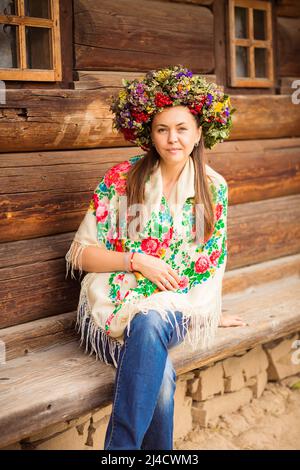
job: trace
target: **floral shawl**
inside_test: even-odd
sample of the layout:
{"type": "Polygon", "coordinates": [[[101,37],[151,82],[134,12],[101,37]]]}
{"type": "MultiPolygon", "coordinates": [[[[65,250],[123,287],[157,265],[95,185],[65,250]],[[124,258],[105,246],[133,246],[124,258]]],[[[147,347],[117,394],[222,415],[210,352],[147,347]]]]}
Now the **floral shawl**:
{"type": "MultiPolygon", "coordinates": [[[[77,326],[83,342],[85,325],[88,318],[88,335],[97,357],[107,363],[97,344],[101,340],[104,352],[108,344],[111,355],[124,344],[124,330],[127,326],[129,335],[131,318],[140,311],[146,315],[149,309],[156,309],[167,322],[170,314],[180,310],[183,314],[183,323],[189,325],[187,335],[182,339],[185,344],[186,338],[193,349],[208,347],[215,335],[221,318],[222,285],[227,259],[227,220],[228,190],[226,179],[206,164],[206,171],[214,205],[216,221],[213,233],[208,240],[195,241],[193,229],[195,225],[194,184],[194,159],[189,157],[173,189],[168,202],[163,194],[163,183],[159,161],[146,182],[144,204],[148,211],[145,223],[134,240],[118,230],[114,231],[111,225],[120,207],[121,196],[126,195],[126,179],[129,168],[145,155],[138,155],[112,167],[101,179],[93,194],[90,204],[66,255],[67,274],[71,266],[71,277],[74,277],[74,265],[82,273],[82,253],[86,246],[92,245],[111,250],[125,252],[132,251],[144,253],[164,259],[178,273],[181,279],[179,289],[175,291],[161,291],[155,284],[138,272],[96,272],[87,273],[81,282],[81,290],[77,314],[77,326]]],[[[179,335],[179,329],[176,321],[176,330],[179,335]]]]}

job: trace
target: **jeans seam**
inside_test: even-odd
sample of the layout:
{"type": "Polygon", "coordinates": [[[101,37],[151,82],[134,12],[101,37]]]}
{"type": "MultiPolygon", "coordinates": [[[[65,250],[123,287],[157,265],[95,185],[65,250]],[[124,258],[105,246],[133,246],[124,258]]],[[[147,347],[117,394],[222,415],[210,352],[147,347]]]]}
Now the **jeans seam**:
{"type": "Polygon", "coordinates": [[[120,363],[119,370],[119,374],[118,379],[116,385],[115,400],[114,398],[112,413],[111,419],[112,421],[112,426],[111,433],[107,447],[107,449],[108,449],[111,443],[114,433],[115,424],[114,421],[115,408],[118,396],[119,390],[119,384],[122,367],[123,361],[126,351],[127,345],[127,341],[125,341],[124,346],[124,352],[120,363]]]}

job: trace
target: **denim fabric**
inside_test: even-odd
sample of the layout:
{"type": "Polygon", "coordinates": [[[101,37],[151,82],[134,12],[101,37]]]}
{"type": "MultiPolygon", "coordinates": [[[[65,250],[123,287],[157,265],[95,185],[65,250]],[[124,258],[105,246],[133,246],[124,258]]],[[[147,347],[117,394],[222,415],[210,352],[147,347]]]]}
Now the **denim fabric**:
{"type": "MultiPolygon", "coordinates": [[[[128,450],[132,449],[161,450],[173,450],[173,442],[174,397],[176,386],[176,373],[167,351],[182,342],[188,328],[182,324],[182,312],[169,312],[169,321],[165,321],[156,310],[149,310],[146,315],[141,312],[137,313],[131,320],[129,335],[126,327],[124,333],[124,343],[117,355],[117,368],[113,396],[113,406],[105,437],[104,450],[128,450]],[[177,335],[175,324],[174,313],[181,334],[177,335]]],[[[106,357],[113,361],[106,346],[106,357]]]]}

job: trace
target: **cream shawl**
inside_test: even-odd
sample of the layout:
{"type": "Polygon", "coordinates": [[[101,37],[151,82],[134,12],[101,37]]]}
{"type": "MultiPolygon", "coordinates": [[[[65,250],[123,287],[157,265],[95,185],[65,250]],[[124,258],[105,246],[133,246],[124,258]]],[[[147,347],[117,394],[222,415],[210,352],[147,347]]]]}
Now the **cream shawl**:
{"type": "MultiPolygon", "coordinates": [[[[147,314],[149,309],[156,309],[167,322],[170,314],[178,310],[183,313],[184,323],[190,321],[188,331],[183,341],[187,339],[192,348],[205,348],[209,346],[217,330],[221,316],[222,300],[222,283],[227,260],[227,221],[228,189],[226,180],[210,166],[206,165],[215,210],[216,220],[213,234],[209,239],[200,243],[192,235],[195,227],[194,196],[194,162],[190,155],[167,201],[164,196],[161,169],[158,162],[145,186],[145,201],[146,215],[138,238],[133,240],[129,235],[114,230],[111,226],[125,194],[127,172],[143,155],[139,155],[116,165],[106,172],[95,190],[88,209],[75,235],[66,257],[67,271],[66,278],[71,267],[71,276],[74,277],[74,269],[78,269],[82,275],[82,254],[85,247],[92,245],[104,249],[120,251],[138,251],[162,258],[174,268],[181,277],[180,289],[176,291],[160,291],[154,283],[137,272],[88,272],[82,280],[77,315],[77,325],[83,342],[85,322],[89,318],[88,333],[97,356],[106,362],[106,358],[100,352],[97,342],[102,341],[104,348],[109,343],[110,352],[115,353],[114,349],[122,347],[125,326],[130,331],[130,321],[137,312],[147,314]]],[[[176,322],[177,334],[181,333],[176,322]]]]}

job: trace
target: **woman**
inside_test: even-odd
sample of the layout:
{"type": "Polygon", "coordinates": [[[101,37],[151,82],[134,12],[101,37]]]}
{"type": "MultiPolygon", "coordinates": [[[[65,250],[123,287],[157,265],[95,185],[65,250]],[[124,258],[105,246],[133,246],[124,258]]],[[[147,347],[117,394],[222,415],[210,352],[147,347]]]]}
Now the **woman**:
{"type": "Polygon", "coordinates": [[[218,326],[245,326],[240,317],[222,316],[221,309],[222,282],[227,259],[227,184],[224,178],[205,163],[203,147],[209,148],[228,137],[232,111],[229,98],[213,84],[193,75],[191,71],[180,65],[148,73],[143,80],[123,81],[124,86],[117,99],[112,99],[111,109],[115,115],[114,127],[121,131],[126,139],[142,147],[147,153],[130,158],[107,171],[94,192],[91,203],[66,256],[67,267],[88,273],[82,281],[78,312],[77,325],[81,333],[81,341],[104,362],[117,367],[113,399],[113,407],[105,438],[105,450],[146,449],[173,450],[173,422],[176,375],[168,353],[170,349],[188,339],[190,347],[206,348],[214,337],[218,326]],[[142,214],[138,219],[132,209],[138,209],[142,214]]]}

